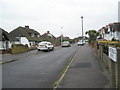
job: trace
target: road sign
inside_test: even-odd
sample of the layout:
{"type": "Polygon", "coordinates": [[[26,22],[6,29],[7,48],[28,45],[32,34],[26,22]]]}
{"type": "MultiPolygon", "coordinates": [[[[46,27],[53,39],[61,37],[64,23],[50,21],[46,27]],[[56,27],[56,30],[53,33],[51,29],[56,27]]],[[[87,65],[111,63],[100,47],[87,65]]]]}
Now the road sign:
{"type": "Polygon", "coordinates": [[[115,62],[117,62],[117,49],[113,47],[109,46],[109,58],[110,58],[115,62]]]}

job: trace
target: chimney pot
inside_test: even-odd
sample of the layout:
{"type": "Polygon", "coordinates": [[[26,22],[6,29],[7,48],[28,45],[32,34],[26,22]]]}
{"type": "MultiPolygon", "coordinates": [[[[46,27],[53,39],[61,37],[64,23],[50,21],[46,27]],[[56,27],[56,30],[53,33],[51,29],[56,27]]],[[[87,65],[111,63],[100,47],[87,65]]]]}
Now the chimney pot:
{"type": "Polygon", "coordinates": [[[47,35],[48,34],[51,32],[47,31],[47,35]]]}
{"type": "Polygon", "coordinates": [[[29,29],[29,26],[26,26],[24,27],[29,29]]]}

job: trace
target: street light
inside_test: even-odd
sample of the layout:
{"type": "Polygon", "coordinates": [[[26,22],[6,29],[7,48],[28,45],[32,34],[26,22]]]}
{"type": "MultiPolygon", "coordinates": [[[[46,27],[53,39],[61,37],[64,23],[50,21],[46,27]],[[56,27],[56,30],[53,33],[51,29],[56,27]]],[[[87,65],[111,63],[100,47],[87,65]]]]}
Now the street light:
{"type": "Polygon", "coordinates": [[[81,16],[82,28],[82,44],[83,42],[83,16],[81,16]]]}
{"type": "MultiPolygon", "coordinates": [[[[63,34],[61,32],[61,46],[62,44],[62,43],[63,39],[62,41],[63,34]]],[[[63,27],[60,28],[63,29],[63,27]]]]}

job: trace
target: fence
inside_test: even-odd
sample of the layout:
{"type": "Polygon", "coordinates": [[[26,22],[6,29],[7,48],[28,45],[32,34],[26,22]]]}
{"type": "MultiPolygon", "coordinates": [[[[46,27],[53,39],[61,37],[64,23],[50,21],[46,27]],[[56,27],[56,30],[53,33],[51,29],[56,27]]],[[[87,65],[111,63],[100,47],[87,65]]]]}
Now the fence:
{"type": "Polygon", "coordinates": [[[120,48],[116,48],[117,52],[117,61],[116,62],[109,58],[109,55],[106,53],[105,52],[103,44],[99,44],[99,46],[97,42],[94,48],[94,49],[101,61],[105,66],[108,70],[109,71],[112,84],[113,87],[119,90],[120,90],[120,48]]]}

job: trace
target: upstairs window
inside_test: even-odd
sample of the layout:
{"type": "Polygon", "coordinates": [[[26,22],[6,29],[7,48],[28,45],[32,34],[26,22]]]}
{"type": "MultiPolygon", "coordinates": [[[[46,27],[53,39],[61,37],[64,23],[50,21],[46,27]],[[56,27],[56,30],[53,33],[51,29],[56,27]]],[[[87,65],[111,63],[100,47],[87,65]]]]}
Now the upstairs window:
{"type": "Polygon", "coordinates": [[[32,33],[31,37],[35,37],[34,33],[33,35],[32,33]]]}

